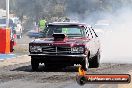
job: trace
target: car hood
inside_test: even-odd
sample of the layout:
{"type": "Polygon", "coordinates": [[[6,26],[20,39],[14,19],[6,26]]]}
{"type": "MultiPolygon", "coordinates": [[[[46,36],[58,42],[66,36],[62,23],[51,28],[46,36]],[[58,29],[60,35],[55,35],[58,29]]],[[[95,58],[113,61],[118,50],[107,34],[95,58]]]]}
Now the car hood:
{"type": "Polygon", "coordinates": [[[33,44],[45,45],[49,45],[62,46],[72,46],[70,47],[77,45],[83,45],[86,43],[84,42],[88,42],[90,40],[86,38],[77,38],[71,39],[73,38],[68,39],[68,38],[62,41],[54,41],[54,39],[52,38],[42,38],[40,39],[36,39],[31,42],[33,44]]]}

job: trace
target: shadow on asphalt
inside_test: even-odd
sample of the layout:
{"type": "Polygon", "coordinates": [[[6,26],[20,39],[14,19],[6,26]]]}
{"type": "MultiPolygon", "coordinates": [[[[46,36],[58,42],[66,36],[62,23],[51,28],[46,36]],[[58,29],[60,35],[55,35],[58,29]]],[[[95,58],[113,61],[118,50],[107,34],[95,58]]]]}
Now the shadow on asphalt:
{"type": "MultiPolygon", "coordinates": [[[[39,66],[39,69],[35,72],[78,72],[78,66],[68,66],[63,68],[61,67],[55,67],[57,66],[52,67],[48,67],[48,68],[43,66],[39,66]]],[[[32,69],[31,65],[27,66],[24,66],[18,67],[10,71],[19,71],[30,72],[34,72],[32,69]]]]}

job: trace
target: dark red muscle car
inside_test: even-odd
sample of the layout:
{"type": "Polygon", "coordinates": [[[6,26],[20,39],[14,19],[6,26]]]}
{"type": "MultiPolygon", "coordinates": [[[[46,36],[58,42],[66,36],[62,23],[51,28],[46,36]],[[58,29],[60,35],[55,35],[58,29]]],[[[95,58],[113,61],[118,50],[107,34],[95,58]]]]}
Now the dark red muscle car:
{"type": "Polygon", "coordinates": [[[41,38],[36,39],[29,43],[29,50],[31,58],[31,62],[32,70],[36,71],[37,70],[38,70],[39,63],[44,63],[46,67],[57,66],[72,66],[75,64],[80,64],[84,70],[87,70],[89,66],[91,68],[95,68],[99,67],[100,55],[100,43],[97,35],[92,27],[87,25],[87,24],[67,22],[55,22],[53,23],[49,23],[45,29],[44,30],[43,35],[41,32],[41,38]]]}

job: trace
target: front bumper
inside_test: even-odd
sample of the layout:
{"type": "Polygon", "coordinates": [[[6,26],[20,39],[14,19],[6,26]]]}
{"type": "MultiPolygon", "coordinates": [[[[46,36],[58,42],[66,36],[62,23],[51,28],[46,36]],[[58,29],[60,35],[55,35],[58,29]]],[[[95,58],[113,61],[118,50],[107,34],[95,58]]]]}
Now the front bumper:
{"type": "Polygon", "coordinates": [[[38,56],[51,57],[75,57],[80,58],[84,58],[88,55],[80,54],[74,54],[76,55],[72,54],[70,55],[58,54],[29,54],[29,56],[38,56]]]}
{"type": "Polygon", "coordinates": [[[41,62],[54,63],[69,63],[80,64],[84,59],[87,55],[82,54],[74,55],[70,55],[56,54],[31,54],[28,56],[32,56],[30,57],[35,58],[41,62]]]}

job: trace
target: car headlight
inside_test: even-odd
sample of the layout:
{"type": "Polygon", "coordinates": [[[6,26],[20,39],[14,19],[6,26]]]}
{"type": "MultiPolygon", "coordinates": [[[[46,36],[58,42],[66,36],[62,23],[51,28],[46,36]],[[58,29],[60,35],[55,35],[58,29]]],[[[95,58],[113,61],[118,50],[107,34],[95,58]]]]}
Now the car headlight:
{"type": "Polygon", "coordinates": [[[78,50],[80,52],[84,52],[84,47],[79,47],[78,50]]]}
{"type": "Polygon", "coordinates": [[[72,50],[73,53],[83,53],[84,51],[84,47],[73,47],[72,50]]]}
{"type": "Polygon", "coordinates": [[[30,46],[30,52],[42,52],[42,50],[41,46],[30,46]]]}

